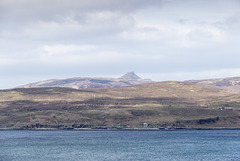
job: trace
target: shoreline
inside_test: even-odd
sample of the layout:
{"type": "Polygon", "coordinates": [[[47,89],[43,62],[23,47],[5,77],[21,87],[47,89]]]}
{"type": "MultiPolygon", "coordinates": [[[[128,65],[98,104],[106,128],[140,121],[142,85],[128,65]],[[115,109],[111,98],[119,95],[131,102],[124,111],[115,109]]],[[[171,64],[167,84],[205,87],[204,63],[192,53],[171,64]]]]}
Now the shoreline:
{"type": "Polygon", "coordinates": [[[190,131],[207,130],[240,130],[240,127],[216,127],[212,128],[34,128],[30,129],[12,128],[0,128],[0,131],[190,131]]]}

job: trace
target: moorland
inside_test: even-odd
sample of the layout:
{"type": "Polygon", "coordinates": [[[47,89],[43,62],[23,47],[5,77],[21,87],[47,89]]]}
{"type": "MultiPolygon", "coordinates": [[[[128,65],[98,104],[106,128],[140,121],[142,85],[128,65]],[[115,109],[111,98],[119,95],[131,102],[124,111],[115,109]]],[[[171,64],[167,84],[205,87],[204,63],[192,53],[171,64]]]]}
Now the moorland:
{"type": "Polygon", "coordinates": [[[234,90],[229,90],[224,87],[208,85],[197,82],[190,82],[165,81],[163,82],[154,82],[124,87],[106,88],[72,89],[74,88],[59,87],[17,88],[12,89],[0,90],[0,129],[25,129],[29,130],[44,129],[66,129],[70,130],[99,129],[108,129],[112,130],[121,129],[154,129],[158,130],[164,129],[168,130],[177,129],[231,129],[240,128],[240,94],[234,90]]]}

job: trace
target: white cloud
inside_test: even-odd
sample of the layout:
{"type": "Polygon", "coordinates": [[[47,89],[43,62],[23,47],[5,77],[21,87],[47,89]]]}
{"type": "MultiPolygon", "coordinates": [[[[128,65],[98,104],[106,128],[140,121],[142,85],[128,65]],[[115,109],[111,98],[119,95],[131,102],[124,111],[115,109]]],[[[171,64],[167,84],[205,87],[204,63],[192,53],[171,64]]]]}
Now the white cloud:
{"type": "Polygon", "coordinates": [[[94,23],[94,24],[98,23],[102,23],[112,21],[116,21],[117,17],[118,18],[122,16],[120,14],[122,13],[110,11],[100,11],[98,12],[92,12],[87,14],[88,20],[88,22],[94,23]]]}
{"type": "Polygon", "coordinates": [[[96,49],[96,46],[92,45],[65,45],[60,44],[51,46],[47,45],[43,46],[43,50],[45,51],[44,55],[47,56],[45,55],[55,56],[63,54],[71,54],[76,53],[76,52],[80,54],[84,51],[85,52],[91,50],[96,49]]]}

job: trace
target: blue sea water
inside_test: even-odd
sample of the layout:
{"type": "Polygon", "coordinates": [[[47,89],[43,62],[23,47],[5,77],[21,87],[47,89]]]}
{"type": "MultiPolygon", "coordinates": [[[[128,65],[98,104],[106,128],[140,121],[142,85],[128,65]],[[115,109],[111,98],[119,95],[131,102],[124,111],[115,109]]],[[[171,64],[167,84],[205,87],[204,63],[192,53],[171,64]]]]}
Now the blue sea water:
{"type": "Polygon", "coordinates": [[[0,131],[0,161],[61,161],[78,161],[82,160],[91,161],[110,161],[114,160],[125,161],[131,160],[154,161],[162,160],[167,161],[173,161],[204,160],[209,161],[214,160],[219,161],[230,160],[228,161],[240,160],[240,130],[212,130],[210,131],[0,131]]]}

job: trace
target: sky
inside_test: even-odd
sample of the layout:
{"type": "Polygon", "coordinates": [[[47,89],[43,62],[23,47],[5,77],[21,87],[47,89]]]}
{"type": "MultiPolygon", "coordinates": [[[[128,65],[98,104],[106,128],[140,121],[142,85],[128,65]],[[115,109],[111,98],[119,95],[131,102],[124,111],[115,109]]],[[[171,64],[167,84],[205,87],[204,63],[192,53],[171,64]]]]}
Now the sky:
{"type": "Polygon", "coordinates": [[[0,0],[0,89],[12,88],[25,84],[43,80],[56,78],[87,77],[119,77],[127,72],[133,71],[143,78],[149,78],[155,81],[176,80],[176,81],[213,78],[240,76],[240,0],[86,0],[0,0]]]}

